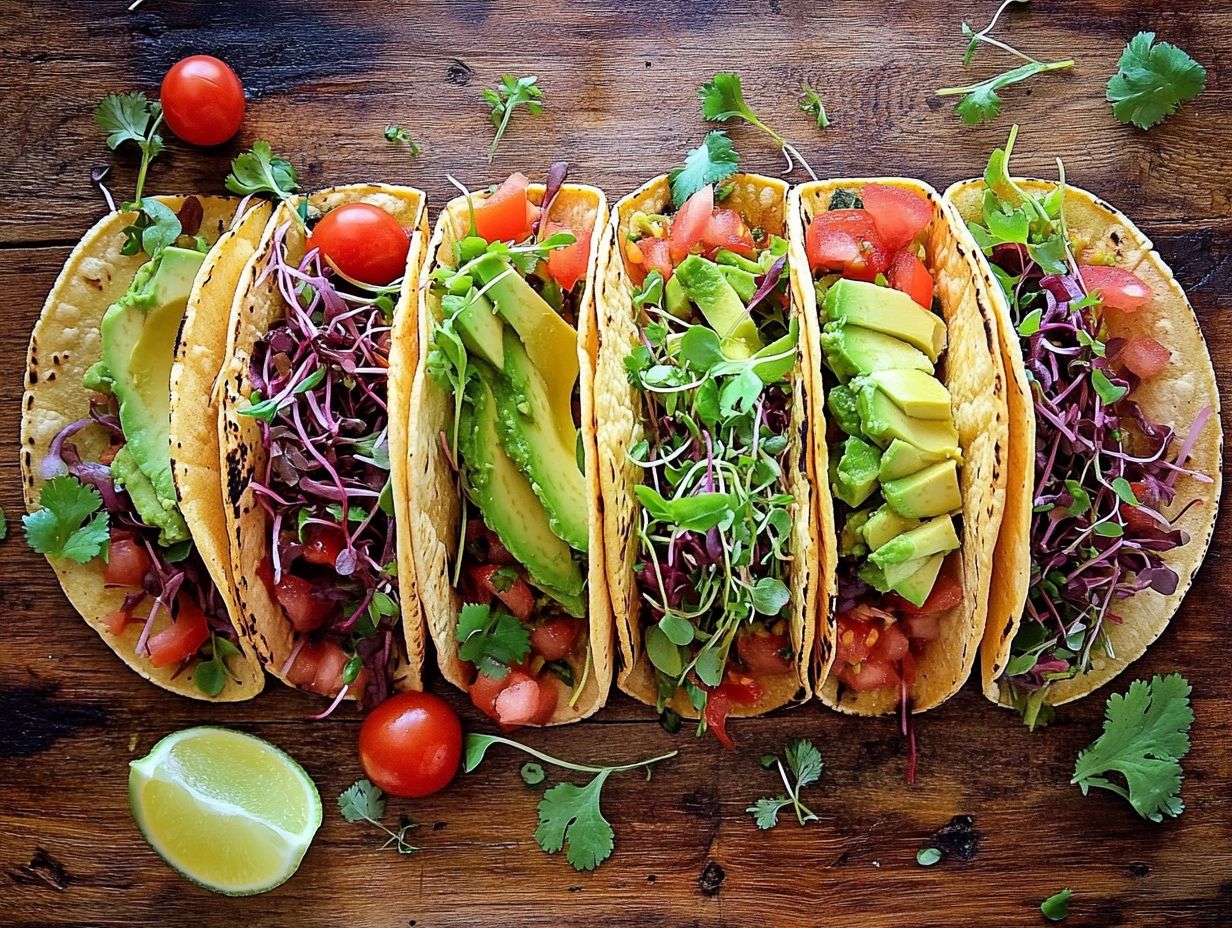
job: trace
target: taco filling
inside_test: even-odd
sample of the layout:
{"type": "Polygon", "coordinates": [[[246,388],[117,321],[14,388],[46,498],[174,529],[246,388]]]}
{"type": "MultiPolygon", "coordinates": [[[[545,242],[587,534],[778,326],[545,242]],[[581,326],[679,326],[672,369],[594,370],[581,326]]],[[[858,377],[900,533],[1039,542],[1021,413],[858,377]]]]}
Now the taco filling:
{"type": "Polygon", "coordinates": [[[921,260],[921,237],[934,217],[935,207],[915,191],[889,184],[867,184],[860,190],[837,189],[826,209],[814,215],[806,233],[806,252],[815,281],[821,326],[822,372],[828,420],[829,479],[839,540],[835,657],[831,672],[843,687],[856,693],[898,691],[903,712],[909,710],[918,664],[941,633],[941,621],[963,601],[960,560],[962,505],[960,480],[963,458],[943,370],[946,361],[947,329],[935,305],[934,278],[921,260]]]}
{"type": "MultiPolygon", "coordinates": [[[[101,498],[102,512],[90,518],[90,528],[100,536],[95,555],[105,563],[104,585],[128,590],[120,608],[102,619],[108,633],[119,637],[133,621],[143,623],[134,651],[156,667],[171,667],[190,676],[199,693],[213,698],[240,681],[227,662],[241,654],[226,602],[212,580],[181,512],[173,479],[169,435],[171,408],[170,377],[180,329],[198,271],[209,247],[197,233],[203,214],[199,200],[186,198],[178,216],[182,232],[176,243],[160,247],[138,270],[126,294],[107,309],[100,326],[101,359],[86,372],[82,386],[90,395],[88,417],[68,424],[54,437],[40,474],[51,481],[44,489],[44,503],[55,496],[88,493],[80,485],[92,487],[101,498]]],[[[84,558],[65,554],[77,563],[89,563],[91,551],[84,558]]]]}
{"type": "Polygon", "coordinates": [[[1020,344],[1035,415],[1034,497],[1030,526],[1030,578],[1025,608],[1002,678],[1028,724],[1036,725],[1052,685],[1088,672],[1094,656],[1117,657],[1108,631],[1122,622],[1117,605],[1147,589],[1169,596],[1178,589],[1178,576],[1166,556],[1191,538],[1173,525],[1197,499],[1179,499],[1175,484],[1182,474],[1207,483],[1211,479],[1184,466],[1213,410],[1205,406],[1188,425],[1186,441],[1178,442],[1176,429],[1153,420],[1136,401],[1139,387],[1164,373],[1173,355],[1151,336],[1115,337],[1109,330],[1129,314],[1152,312],[1152,289],[1130,270],[1115,266],[1115,256],[1087,247],[1080,231],[1066,226],[1064,180],[1047,192],[1027,192],[1009,176],[1008,166],[1014,135],[1004,151],[998,150],[989,165],[981,221],[968,223],[1005,295],[1020,344]]]}
{"type": "Polygon", "coordinates": [[[637,396],[646,436],[627,452],[643,473],[634,491],[641,509],[633,525],[638,539],[635,581],[646,618],[642,623],[644,651],[653,669],[658,709],[672,725],[680,719],[667,705],[681,698],[699,714],[698,735],[710,730],[727,748],[733,746],[725,725],[730,711],[759,703],[773,677],[791,677],[790,691],[797,689],[800,658],[791,632],[790,583],[794,497],[786,488],[793,379],[797,362],[798,325],[790,310],[787,241],[760,228],[750,228],[737,210],[725,208],[713,185],[694,192],[672,215],[633,213],[626,240],[617,243],[636,291],[632,297],[639,342],[623,362],[637,396]]]}
{"type": "Polygon", "coordinates": [[[253,392],[238,414],[258,420],[266,462],[249,484],[267,517],[269,554],[257,572],[293,629],[294,643],[282,666],[274,669],[290,683],[327,696],[357,695],[365,708],[380,702],[394,690],[394,671],[403,658],[393,494],[390,472],[388,386],[391,329],[409,248],[409,235],[381,208],[357,201],[305,219],[309,234],[302,259],[293,259],[286,238],[296,220],[286,220],[274,231],[268,264],[257,284],[273,276],[285,311],[254,344],[249,371],[253,392]]]}
{"type": "Polygon", "coordinates": [[[589,266],[593,226],[572,228],[548,218],[565,179],[565,164],[551,169],[540,207],[528,198],[528,178],[517,172],[485,196],[468,196],[462,219],[468,232],[439,254],[429,287],[440,308],[427,360],[429,377],[448,394],[453,419],[439,437],[453,470],[461,507],[457,554],[448,569],[462,604],[454,634],[458,658],[470,673],[468,692],[475,706],[506,728],[548,724],[564,707],[576,705],[593,670],[586,583],[592,499],[584,475],[580,406],[578,331],[580,305],[589,266]]]}

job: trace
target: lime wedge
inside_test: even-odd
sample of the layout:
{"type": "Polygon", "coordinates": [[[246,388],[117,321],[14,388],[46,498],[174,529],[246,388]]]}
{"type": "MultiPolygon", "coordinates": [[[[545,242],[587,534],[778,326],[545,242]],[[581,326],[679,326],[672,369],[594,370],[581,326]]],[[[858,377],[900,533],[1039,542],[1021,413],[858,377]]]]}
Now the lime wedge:
{"type": "Polygon", "coordinates": [[[138,827],[153,849],[174,869],[205,888],[229,895],[252,895],[277,887],[294,874],[322,821],[322,806],[316,786],[299,764],[279,748],[255,736],[216,727],[196,727],[176,732],[159,741],[146,757],[130,763],[130,806],[138,827]]]}

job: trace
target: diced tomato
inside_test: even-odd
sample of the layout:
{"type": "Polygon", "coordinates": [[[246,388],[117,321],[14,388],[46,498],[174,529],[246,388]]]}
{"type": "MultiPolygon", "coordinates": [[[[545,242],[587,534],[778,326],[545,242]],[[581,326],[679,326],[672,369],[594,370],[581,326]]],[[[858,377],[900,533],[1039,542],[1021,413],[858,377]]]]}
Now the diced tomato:
{"type": "Polygon", "coordinates": [[[936,639],[940,633],[940,617],[937,613],[930,615],[919,615],[905,616],[902,620],[903,631],[912,641],[930,641],[936,639]]]}
{"type": "Polygon", "coordinates": [[[559,690],[557,685],[551,679],[545,679],[541,677],[539,681],[539,704],[534,716],[531,720],[531,724],[538,725],[545,725],[550,722],[557,706],[559,690]]]}
{"type": "Polygon", "coordinates": [[[952,575],[943,571],[938,577],[929,596],[922,606],[917,607],[896,594],[891,593],[886,596],[887,603],[892,603],[892,609],[903,617],[938,615],[953,608],[963,601],[963,587],[952,575]]]}
{"type": "Polygon", "coordinates": [[[569,292],[586,273],[590,255],[591,239],[589,232],[579,232],[556,223],[549,222],[544,230],[543,239],[558,232],[569,232],[575,236],[576,240],[573,244],[554,249],[548,254],[547,267],[548,273],[565,292],[569,292]]]}
{"type": "MultiPolygon", "coordinates": [[[[899,669],[902,683],[909,687],[914,685],[916,681],[916,673],[917,669],[915,657],[910,651],[904,654],[899,663],[899,669]]],[[[904,698],[908,695],[904,693],[904,698]]]]}
{"type": "Polygon", "coordinates": [[[1129,271],[1119,268],[1094,265],[1079,265],[1079,271],[1084,285],[1088,293],[1098,293],[1103,304],[1106,308],[1128,312],[1134,312],[1150,300],[1153,294],[1151,289],[1136,275],[1129,271]]]}
{"type": "Polygon", "coordinates": [[[310,632],[320,627],[327,619],[335,608],[333,603],[317,595],[312,584],[308,581],[284,571],[274,590],[275,597],[282,606],[295,631],[302,633],[310,632]]]}
{"type": "Polygon", "coordinates": [[[881,633],[868,659],[873,662],[897,663],[909,650],[910,645],[908,638],[899,627],[897,623],[892,623],[881,629],[881,633]]]}
{"type": "Polygon", "coordinates": [[[487,559],[488,563],[494,564],[500,566],[507,566],[516,563],[516,559],[512,555],[494,532],[490,532],[490,536],[488,539],[488,555],[487,559]]]}
{"type": "MultiPolygon", "coordinates": [[[[1123,502],[1119,504],[1119,513],[1125,524],[1125,528],[1130,534],[1139,535],[1163,529],[1163,525],[1151,515],[1138,507],[1123,502]]],[[[1147,484],[1139,481],[1133,481],[1130,485],[1137,500],[1149,508],[1157,508],[1158,503],[1147,484]]]]}
{"type": "Polygon", "coordinates": [[[316,642],[305,642],[301,647],[287,670],[287,681],[294,685],[307,688],[315,678],[323,651],[323,644],[316,642]]]}
{"type": "Polygon", "coordinates": [[[151,566],[151,558],[141,542],[126,534],[113,533],[109,545],[108,561],[104,573],[104,581],[106,585],[140,587],[151,566]]]}
{"type": "Polygon", "coordinates": [[[732,702],[744,706],[751,706],[757,703],[764,695],[764,688],[753,678],[744,674],[729,673],[726,679],[718,688],[724,691],[732,702]]]}
{"type": "Polygon", "coordinates": [[[793,669],[791,658],[791,644],[787,635],[753,631],[739,636],[736,641],[738,655],[741,662],[749,671],[759,674],[766,673],[770,674],[787,672],[793,669]]]}
{"type": "Polygon", "coordinates": [[[749,676],[732,675],[716,688],[708,692],[706,705],[703,714],[708,729],[712,731],[721,744],[728,749],[734,749],[734,743],[726,731],[726,723],[732,704],[748,706],[753,705],[764,695],[764,688],[749,676]]]}
{"type": "Polygon", "coordinates": [[[477,675],[468,688],[468,693],[474,705],[487,716],[496,719],[495,704],[497,697],[506,684],[509,675],[499,681],[481,673],[477,675]]]}
{"type": "Polygon", "coordinates": [[[177,664],[194,655],[209,637],[209,629],[205,616],[195,604],[185,596],[177,599],[177,616],[166,628],[149,638],[147,644],[151,665],[161,667],[177,664]]]}
{"type": "Polygon", "coordinates": [[[710,220],[714,207],[714,190],[712,185],[707,185],[692,195],[679,209],[671,222],[668,242],[672,267],[680,263],[702,239],[710,220]]]}
{"type": "Polygon", "coordinates": [[[844,277],[870,282],[887,269],[889,264],[889,254],[881,240],[870,215],[865,209],[824,211],[813,218],[806,234],[806,250],[812,271],[841,272],[844,277]]]}
{"type": "Polygon", "coordinates": [[[1118,356],[1117,360],[1139,377],[1145,380],[1156,376],[1168,367],[1171,360],[1171,352],[1154,338],[1134,338],[1127,343],[1118,356]]]}
{"type": "Polygon", "coordinates": [[[898,672],[893,664],[875,661],[870,659],[855,665],[846,664],[840,667],[836,662],[835,671],[842,682],[856,692],[867,692],[889,686],[897,686],[901,682],[898,672]]]}
{"type": "Polygon", "coordinates": [[[476,234],[489,242],[500,241],[520,242],[529,236],[533,219],[532,207],[527,198],[528,177],[518,172],[511,175],[495,192],[483,199],[474,198],[474,214],[476,234]]]}
{"type": "Polygon", "coordinates": [[[903,187],[885,184],[866,184],[861,195],[865,208],[871,216],[883,244],[891,253],[904,248],[926,227],[933,217],[935,208],[924,196],[903,187]]]}
{"type": "Polygon", "coordinates": [[[307,688],[321,695],[331,696],[336,695],[343,685],[342,675],[350,656],[340,646],[332,642],[321,642],[318,664],[312,682],[307,684],[307,688]]]}
{"type": "Polygon", "coordinates": [[[108,614],[101,619],[110,634],[117,635],[121,634],[132,619],[132,614],[124,610],[118,610],[108,614]]]}
{"type": "Polygon", "coordinates": [[[527,620],[534,611],[534,595],[525,581],[519,577],[511,581],[506,589],[499,588],[504,584],[494,577],[503,568],[497,565],[487,564],[468,567],[468,572],[482,596],[493,595],[499,598],[518,619],[527,620]]]}
{"type": "Polygon", "coordinates": [[[539,683],[531,676],[515,671],[510,671],[506,676],[505,684],[495,698],[494,709],[496,719],[503,725],[518,726],[531,722],[539,712],[541,695],[539,683]]]}
{"type": "Polygon", "coordinates": [[[880,634],[879,630],[868,623],[853,619],[848,614],[844,613],[837,616],[836,663],[856,664],[866,659],[880,634]]]}
{"type": "Polygon", "coordinates": [[[669,242],[665,239],[654,237],[641,240],[638,244],[644,258],[642,267],[643,271],[643,278],[653,270],[659,270],[665,281],[671,278],[674,268],[674,263],[671,256],[669,242]]]}
{"type": "Polygon", "coordinates": [[[582,620],[563,616],[554,618],[545,623],[534,628],[531,632],[531,650],[547,661],[554,661],[562,659],[574,651],[582,631],[582,620]]]}
{"type": "Polygon", "coordinates": [[[340,528],[333,526],[325,526],[317,524],[311,524],[306,527],[304,535],[303,556],[308,563],[333,567],[346,542],[345,536],[340,528]]]}
{"type": "Polygon", "coordinates": [[[701,239],[707,254],[713,254],[722,248],[750,258],[757,254],[752,235],[739,213],[730,209],[715,209],[703,230],[701,239]]]}
{"type": "Polygon", "coordinates": [[[931,309],[934,291],[934,280],[921,260],[909,250],[903,250],[893,260],[886,275],[891,287],[908,295],[917,303],[927,309],[931,309]]]}

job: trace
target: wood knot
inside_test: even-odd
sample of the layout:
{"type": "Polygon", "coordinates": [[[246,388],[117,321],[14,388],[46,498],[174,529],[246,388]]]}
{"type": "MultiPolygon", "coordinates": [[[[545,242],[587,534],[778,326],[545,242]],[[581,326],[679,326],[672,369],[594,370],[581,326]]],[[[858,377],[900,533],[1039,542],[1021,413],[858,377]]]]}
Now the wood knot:
{"type": "Polygon", "coordinates": [[[718,863],[710,860],[703,869],[698,880],[699,888],[702,894],[708,897],[713,897],[719,893],[726,876],[724,868],[718,863]]]}

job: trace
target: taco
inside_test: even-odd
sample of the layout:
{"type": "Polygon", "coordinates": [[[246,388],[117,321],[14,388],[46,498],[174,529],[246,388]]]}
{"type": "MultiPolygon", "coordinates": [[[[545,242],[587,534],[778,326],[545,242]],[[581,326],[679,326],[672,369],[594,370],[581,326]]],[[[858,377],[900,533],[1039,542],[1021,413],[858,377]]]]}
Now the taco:
{"type": "Polygon", "coordinates": [[[996,150],[984,178],[957,183],[945,193],[983,250],[979,260],[995,298],[1002,352],[1010,377],[1009,404],[1015,485],[1010,488],[995,561],[994,592],[981,658],[984,692],[990,699],[1019,709],[1032,726],[1045,708],[1078,699],[1112,679],[1161,635],[1180,605],[1212,538],[1221,486],[1222,431],[1215,374],[1197,319],[1180,285],[1150,242],[1127,217],[1086,191],[1063,183],[1012,178],[1007,167],[1016,131],[1005,150],[996,150]]]}
{"type": "Polygon", "coordinates": [[[777,179],[738,173],[716,187],[690,191],[660,175],[616,204],[601,259],[597,412],[608,575],[624,664],[618,683],[624,691],[661,711],[670,722],[692,717],[730,748],[726,718],[758,715],[809,696],[808,664],[813,645],[818,582],[825,570],[812,487],[811,386],[796,307],[790,299],[786,232],[787,184],[777,179]]]}
{"type": "Polygon", "coordinates": [[[238,199],[190,196],[145,198],[143,208],[180,227],[179,237],[144,254],[140,220],[131,212],[114,212],[96,224],[72,252],[47,300],[30,340],[21,437],[28,542],[47,555],[71,603],[112,649],[138,673],[167,690],[195,698],[228,701],[248,699],[260,692],[265,681],[257,655],[240,630],[221,519],[222,495],[212,389],[225,354],[227,321],[236,280],[270,216],[269,206],[259,203],[237,215],[238,199]]]}
{"type": "Polygon", "coordinates": [[[409,546],[405,496],[406,410],[411,372],[419,356],[414,292],[427,233],[424,195],[412,188],[375,184],[333,187],[279,206],[242,276],[232,306],[228,359],[223,369],[221,435],[227,534],[243,623],[267,669],[286,684],[335,698],[331,709],[348,697],[371,707],[396,690],[420,688],[424,643],[409,546]]]}
{"type": "Polygon", "coordinates": [[[911,179],[813,181],[792,191],[790,219],[794,292],[804,316],[819,410],[823,403],[830,422],[815,432],[822,537],[838,551],[831,608],[825,615],[817,668],[822,702],[841,711],[869,716],[899,710],[903,719],[941,704],[961,687],[973,667],[987,612],[993,549],[1004,506],[1008,446],[1005,381],[988,294],[977,270],[969,237],[932,188],[911,179]]]}
{"type": "Polygon", "coordinates": [[[604,582],[593,408],[594,276],[598,239],[606,223],[606,198],[596,187],[564,183],[565,166],[557,163],[543,186],[515,173],[497,188],[456,197],[442,210],[429,248],[420,287],[420,330],[428,347],[417,371],[411,405],[409,493],[414,554],[422,604],[444,678],[468,692],[475,706],[506,728],[566,723],[588,716],[605,704],[612,674],[610,606],[604,582]]]}

